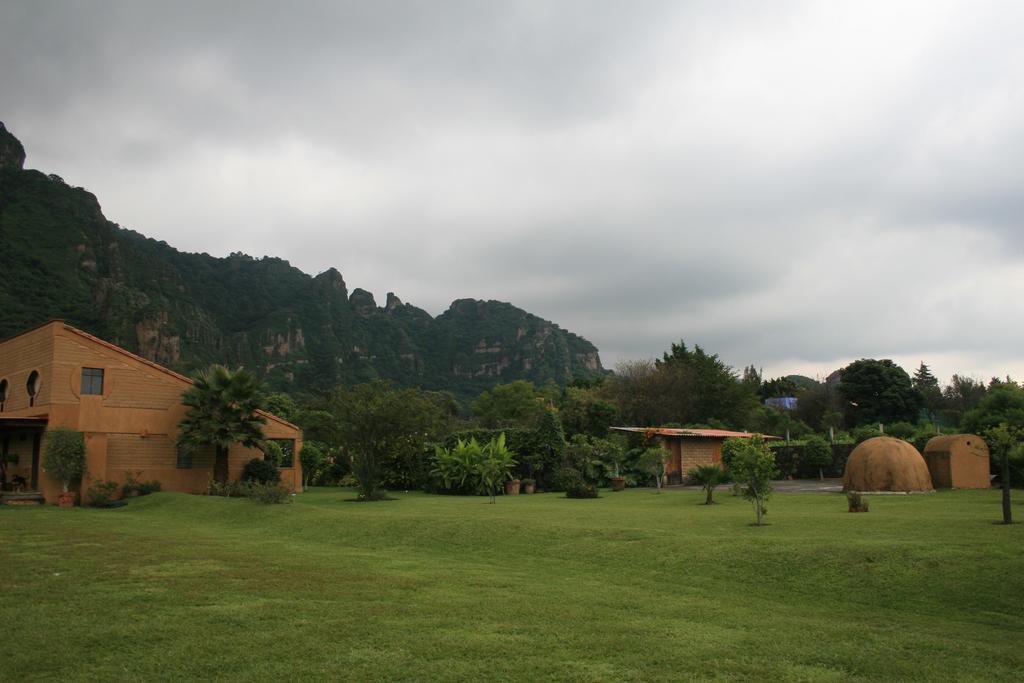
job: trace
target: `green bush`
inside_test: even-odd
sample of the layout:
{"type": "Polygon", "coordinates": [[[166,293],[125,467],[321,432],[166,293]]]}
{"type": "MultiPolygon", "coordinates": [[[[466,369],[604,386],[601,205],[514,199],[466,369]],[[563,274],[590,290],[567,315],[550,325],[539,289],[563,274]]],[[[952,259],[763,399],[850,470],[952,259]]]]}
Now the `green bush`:
{"type": "Polygon", "coordinates": [[[104,507],[112,503],[119,487],[118,482],[107,480],[95,480],[88,488],[85,496],[87,505],[95,507],[104,507]]]}
{"type": "Polygon", "coordinates": [[[211,477],[207,490],[207,494],[212,496],[235,497],[245,497],[249,495],[249,482],[239,481],[230,481],[222,483],[218,482],[211,477]]]}
{"type": "Polygon", "coordinates": [[[288,486],[280,482],[263,482],[251,481],[248,485],[248,496],[250,500],[264,504],[290,504],[293,499],[293,492],[288,486]]]}
{"type": "Polygon", "coordinates": [[[482,446],[474,437],[468,441],[458,440],[454,448],[435,447],[434,466],[430,473],[437,489],[452,493],[487,493],[493,499],[499,487],[510,477],[516,462],[507,446],[504,434],[500,434],[482,446]]]}
{"type": "Polygon", "coordinates": [[[253,458],[245,465],[242,475],[242,480],[263,483],[271,483],[280,481],[280,474],[277,468],[270,462],[264,459],[257,458],[253,458]]]}
{"type": "Polygon", "coordinates": [[[126,482],[122,487],[121,496],[126,497],[141,496],[161,491],[162,487],[159,481],[154,480],[142,482],[138,481],[137,476],[142,473],[129,471],[126,474],[126,482]]]}
{"type": "Polygon", "coordinates": [[[598,498],[598,491],[595,485],[587,482],[582,472],[575,468],[569,467],[563,467],[558,471],[553,479],[553,484],[556,490],[563,490],[568,498],[578,499],[593,498],[598,498]]]}
{"type": "Polygon", "coordinates": [[[706,495],[705,505],[713,505],[713,491],[718,484],[724,483],[726,479],[725,472],[717,465],[702,465],[690,470],[687,474],[688,483],[701,486],[706,495]]]}
{"type": "Polygon", "coordinates": [[[916,426],[908,422],[896,422],[884,425],[885,435],[905,440],[911,440],[917,430],[916,426]]]}
{"type": "Polygon", "coordinates": [[[863,425],[855,428],[849,433],[855,446],[863,442],[871,438],[882,436],[878,429],[877,423],[873,425],[863,425]]]}

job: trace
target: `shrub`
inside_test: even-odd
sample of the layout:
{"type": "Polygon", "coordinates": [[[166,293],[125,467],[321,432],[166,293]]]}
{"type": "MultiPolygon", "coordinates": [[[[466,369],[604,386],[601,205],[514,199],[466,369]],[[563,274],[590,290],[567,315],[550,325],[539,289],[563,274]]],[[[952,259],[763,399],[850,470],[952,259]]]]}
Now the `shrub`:
{"type": "Polygon", "coordinates": [[[229,481],[221,483],[211,477],[207,490],[208,495],[228,497],[244,497],[249,495],[249,482],[239,481],[229,481]]]}
{"type": "Polygon", "coordinates": [[[51,475],[62,482],[63,491],[67,492],[72,481],[82,476],[85,472],[85,455],[84,434],[64,427],[54,427],[46,431],[46,440],[43,455],[43,467],[51,475]]]}
{"type": "Polygon", "coordinates": [[[261,482],[253,481],[248,484],[248,496],[250,500],[264,504],[289,504],[293,501],[292,494],[292,490],[286,485],[280,482],[261,482]]]}
{"type": "Polygon", "coordinates": [[[854,445],[858,445],[866,440],[883,435],[879,432],[877,424],[873,425],[865,425],[857,427],[851,431],[850,435],[853,441],[854,445]]]}
{"type": "Polygon", "coordinates": [[[86,492],[86,501],[88,505],[95,507],[104,507],[108,505],[113,501],[119,487],[118,482],[107,480],[95,480],[89,487],[86,492]]]}
{"type": "Polygon", "coordinates": [[[811,436],[806,439],[803,448],[803,457],[804,461],[807,465],[818,469],[819,479],[823,479],[823,469],[831,466],[833,459],[832,449],[828,443],[822,438],[818,436],[811,436]]]}
{"type": "Polygon", "coordinates": [[[280,482],[280,474],[277,468],[270,462],[264,459],[254,458],[245,465],[242,475],[242,480],[263,483],[280,482]]]}
{"type": "Polygon", "coordinates": [[[454,448],[448,449],[435,446],[434,464],[431,475],[441,488],[450,492],[473,493],[487,493],[493,502],[497,490],[504,481],[510,478],[512,470],[516,463],[506,445],[504,433],[482,446],[474,437],[468,441],[458,440],[454,448]]]}
{"type": "Polygon", "coordinates": [[[345,473],[338,482],[338,485],[344,487],[354,488],[358,486],[358,482],[355,477],[355,476],[350,473],[345,473]]]}
{"type": "Polygon", "coordinates": [[[558,490],[564,490],[567,498],[577,499],[598,498],[598,491],[595,485],[587,482],[581,472],[574,468],[568,467],[564,467],[557,472],[554,480],[554,484],[558,490]]]}
{"type": "Polygon", "coordinates": [[[122,488],[121,495],[124,497],[141,496],[160,491],[162,487],[159,481],[154,480],[143,482],[138,481],[137,477],[141,472],[126,471],[126,481],[122,488]]]}
{"type": "Polygon", "coordinates": [[[848,512],[869,512],[869,502],[858,492],[851,491],[847,493],[848,507],[848,512]]]}
{"type": "Polygon", "coordinates": [[[895,422],[884,426],[886,435],[908,441],[912,439],[916,431],[916,426],[908,422],[895,422]]]}

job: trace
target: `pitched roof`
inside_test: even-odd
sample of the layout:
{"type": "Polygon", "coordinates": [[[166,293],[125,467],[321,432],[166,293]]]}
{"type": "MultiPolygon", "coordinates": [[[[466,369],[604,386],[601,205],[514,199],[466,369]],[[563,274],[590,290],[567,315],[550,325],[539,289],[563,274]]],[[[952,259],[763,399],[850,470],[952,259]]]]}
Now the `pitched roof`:
{"type": "Polygon", "coordinates": [[[753,433],[715,429],[679,428],[647,427],[610,427],[614,430],[641,433],[653,436],[670,436],[708,438],[751,438],[755,436],[760,436],[767,440],[781,439],[780,437],[753,433]]]}
{"type": "MultiPolygon", "coordinates": [[[[90,341],[172,377],[189,385],[194,383],[192,379],[171,370],[159,364],[144,358],[122,348],[73,326],[61,320],[52,320],[27,330],[16,337],[51,324],[60,324],[66,330],[90,341]]],[[[280,417],[261,409],[256,411],[261,415],[284,425],[302,431],[299,427],[280,417]]]]}

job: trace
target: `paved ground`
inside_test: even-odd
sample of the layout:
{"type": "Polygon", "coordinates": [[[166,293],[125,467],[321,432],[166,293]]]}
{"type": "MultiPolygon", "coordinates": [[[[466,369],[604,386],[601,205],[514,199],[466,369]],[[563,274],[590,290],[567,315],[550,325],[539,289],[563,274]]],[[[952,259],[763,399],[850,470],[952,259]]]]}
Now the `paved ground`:
{"type": "MultiPolygon", "coordinates": [[[[776,492],[786,493],[829,492],[842,492],[842,479],[826,479],[822,480],[814,479],[811,480],[781,480],[772,482],[773,487],[776,492]]],[[[665,487],[672,489],[679,489],[700,490],[700,486],[686,486],[677,485],[665,487]]],[[[720,485],[716,490],[728,489],[730,485],[720,485]]]]}

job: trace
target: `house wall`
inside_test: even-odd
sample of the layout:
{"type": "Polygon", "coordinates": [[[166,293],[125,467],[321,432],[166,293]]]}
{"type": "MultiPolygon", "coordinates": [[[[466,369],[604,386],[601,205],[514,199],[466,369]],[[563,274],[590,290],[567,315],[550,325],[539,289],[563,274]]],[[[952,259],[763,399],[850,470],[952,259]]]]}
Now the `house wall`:
{"type": "MultiPolygon", "coordinates": [[[[83,495],[93,480],[112,480],[123,484],[131,474],[140,481],[159,480],[164,490],[198,493],[205,490],[213,472],[213,449],[192,454],[192,468],[179,468],[175,441],[185,410],[180,397],[191,384],[182,378],[87,337],[61,323],[52,323],[0,344],[0,379],[8,377],[10,399],[4,412],[22,415],[49,415],[49,426],[65,426],[85,433],[87,472],[79,491],[83,495]],[[103,395],[80,395],[82,367],[104,369],[103,395]],[[44,379],[35,408],[28,408],[24,385],[31,369],[38,369],[44,379]]],[[[264,431],[267,438],[295,440],[293,469],[282,469],[282,481],[301,491],[301,431],[269,416],[264,431]]],[[[246,462],[263,456],[260,450],[235,446],[229,450],[229,477],[238,479],[246,462]]],[[[39,488],[48,502],[55,502],[60,493],[60,484],[41,472],[39,488]]]]}

